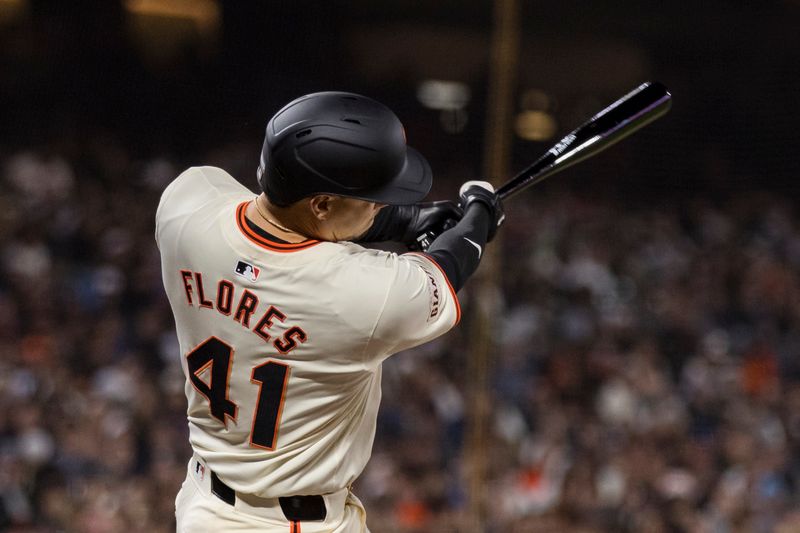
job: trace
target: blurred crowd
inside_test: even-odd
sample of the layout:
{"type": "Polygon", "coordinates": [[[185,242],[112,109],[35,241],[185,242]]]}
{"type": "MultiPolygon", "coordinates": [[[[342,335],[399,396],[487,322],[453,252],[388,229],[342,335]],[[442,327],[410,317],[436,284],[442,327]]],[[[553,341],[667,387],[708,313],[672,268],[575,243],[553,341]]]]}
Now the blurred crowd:
{"type": "MultiPolygon", "coordinates": [[[[489,518],[488,532],[800,532],[800,256],[800,213],[796,202],[765,191],[709,198],[635,201],[575,195],[566,190],[549,190],[507,207],[508,219],[498,243],[499,290],[485,409],[490,414],[481,457],[487,476],[483,503],[489,518]]],[[[180,357],[153,236],[153,216],[161,190],[188,164],[168,157],[139,160],[108,139],[78,147],[0,152],[0,532],[174,532],[174,502],[189,456],[180,357]]],[[[466,318],[459,327],[435,342],[392,357],[384,364],[384,393],[373,457],[354,489],[365,504],[372,532],[468,532],[468,487],[476,457],[466,455],[469,409],[473,407],[467,361],[472,345],[471,307],[477,305],[475,288],[468,285],[460,295],[466,318]]],[[[220,164],[252,188],[256,147],[239,145],[190,164],[220,164]]]]}

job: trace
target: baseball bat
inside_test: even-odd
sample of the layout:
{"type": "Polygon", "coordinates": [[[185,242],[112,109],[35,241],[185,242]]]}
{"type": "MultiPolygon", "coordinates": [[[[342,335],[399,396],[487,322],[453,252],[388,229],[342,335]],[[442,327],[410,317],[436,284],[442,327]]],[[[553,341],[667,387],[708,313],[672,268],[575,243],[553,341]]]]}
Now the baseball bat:
{"type": "MultiPolygon", "coordinates": [[[[496,191],[501,199],[505,200],[559,172],[606,149],[665,114],[671,108],[671,95],[665,86],[656,82],[645,82],[596,114],[564,137],[537,160],[500,186],[496,191]]],[[[429,231],[417,237],[417,245],[425,251],[435,236],[429,231]]]]}
{"type": "Polygon", "coordinates": [[[496,192],[503,200],[507,199],[555,174],[608,148],[666,113],[671,108],[671,95],[665,86],[656,82],[646,82],[602,110],[563,138],[532,164],[520,172],[498,188],[496,192]]]}

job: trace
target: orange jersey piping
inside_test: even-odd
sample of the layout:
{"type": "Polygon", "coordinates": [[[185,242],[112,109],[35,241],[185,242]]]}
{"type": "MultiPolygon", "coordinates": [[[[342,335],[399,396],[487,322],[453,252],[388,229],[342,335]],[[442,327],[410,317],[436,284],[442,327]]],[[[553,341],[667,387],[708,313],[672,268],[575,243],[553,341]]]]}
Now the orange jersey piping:
{"type": "Polygon", "coordinates": [[[255,244],[272,251],[285,253],[303,250],[319,244],[320,240],[308,240],[298,243],[280,243],[265,238],[251,230],[247,225],[245,221],[245,210],[248,202],[243,202],[236,208],[236,219],[237,225],[242,234],[249,240],[255,244]]]}

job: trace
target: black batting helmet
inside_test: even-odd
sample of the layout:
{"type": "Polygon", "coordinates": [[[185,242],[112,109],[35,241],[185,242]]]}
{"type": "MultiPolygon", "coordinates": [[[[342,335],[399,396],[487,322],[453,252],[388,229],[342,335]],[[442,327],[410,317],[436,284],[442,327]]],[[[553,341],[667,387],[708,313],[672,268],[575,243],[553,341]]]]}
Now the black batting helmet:
{"type": "Polygon", "coordinates": [[[432,182],[430,166],[422,155],[406,145],[405,132],[397,116],[383,104],[361,95],[344,92],[319,92],[300,97],[279,110],[268,123],[257,175],[260,186],[272,203],[284,206],[311,195],[326,193],[362,199],[385,204],[398,205],[415,203],[426,197],[432,182]]]}

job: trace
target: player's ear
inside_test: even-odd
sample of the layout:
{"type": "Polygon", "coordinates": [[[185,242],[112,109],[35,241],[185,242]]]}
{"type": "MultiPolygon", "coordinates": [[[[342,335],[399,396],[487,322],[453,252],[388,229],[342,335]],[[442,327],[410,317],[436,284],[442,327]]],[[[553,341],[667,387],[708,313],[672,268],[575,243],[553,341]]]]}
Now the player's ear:
{"type": "Polygon", "coordinates": [[[326,220],[330,217],[336,197],[331,195],[315,195],[309,199],[309,206],[312,213],[317,220],[326,220]]]}

